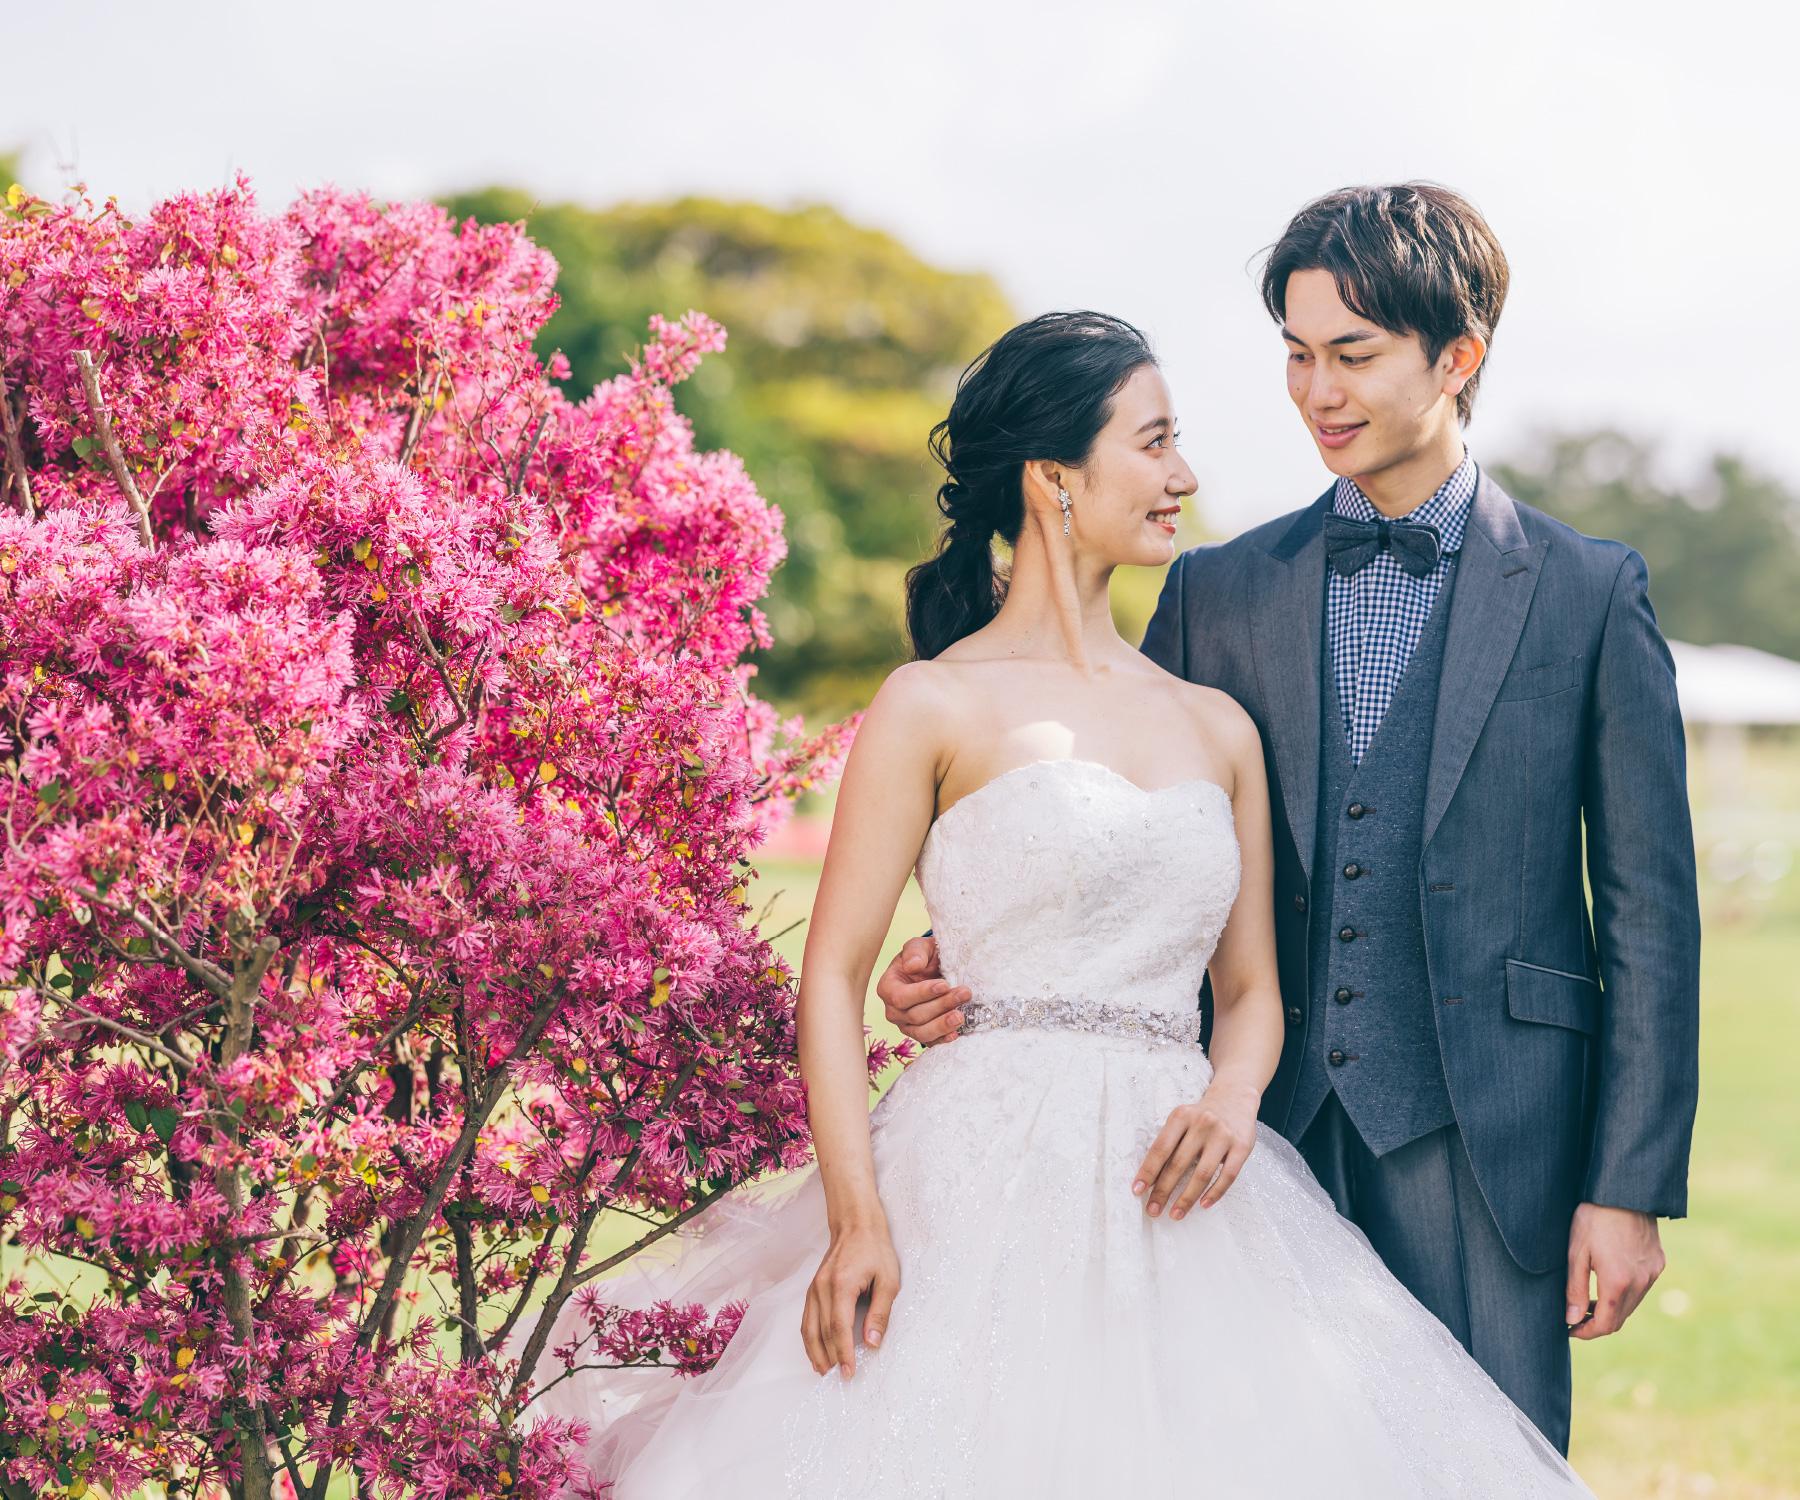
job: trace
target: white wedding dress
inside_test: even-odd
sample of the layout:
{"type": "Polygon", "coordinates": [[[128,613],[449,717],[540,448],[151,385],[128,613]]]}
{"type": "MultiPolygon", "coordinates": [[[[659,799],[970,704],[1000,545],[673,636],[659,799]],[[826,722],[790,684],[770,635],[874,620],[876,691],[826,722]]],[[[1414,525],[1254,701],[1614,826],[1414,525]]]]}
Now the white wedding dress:
{"type": "MultiPolygon", "coordinates": [[[[917,865],[946,976],[974,991],[966,1034],[914,1061],[873,1112],[873,1159],[904,1282],[881,1350],[860,1350],[854,1379],[812,1373],[799,1334],[804,1295],[829,1240],[817,1174],[723,1199],[676,1247],[606,1286],[609,1300],[749,1301],[748,1314],[714,1371],[690,1380],[659,1371],[582,1372],[549,1392],[535,1408],[592,1424],[585,1460],[618,1500],[1154,1500],[1382,1500],[1589,1495],[1574,1473],[1445,1330],[1389,1274],[1358,1230],[1339,1217],[1292,1146],[1266,1127],[1239,1180],[1216,1208],[1152,1221],[1129,1185],[1170,1109],[1201,1097],[1212,1071],[1194,1038],[1200,979],[1237,893],[1240,865],[1229,798],[1206,781],[1147,792],[1100,765],[1063,759],[1010,771],[957,803],[934,824],[917,865]]],[[[579,1327],[572,1303],[551,1341],[562,1344],[579,1327]]]]}

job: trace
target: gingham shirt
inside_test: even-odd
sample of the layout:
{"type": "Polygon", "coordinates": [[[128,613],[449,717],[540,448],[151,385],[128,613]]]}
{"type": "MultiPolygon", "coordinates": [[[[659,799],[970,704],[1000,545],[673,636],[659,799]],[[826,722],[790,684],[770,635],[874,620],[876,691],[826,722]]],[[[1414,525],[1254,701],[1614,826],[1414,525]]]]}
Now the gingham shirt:
{"type": "MultiPolygon", "coordinates": [[[[1478,468],[1468,456],[1428,501],[1403,518],[1406,522],[1436,526],[1440,536],[1440,559],[1423,578],[1409,575],[1390,551],[1378,552],[1372,561],[1348,579],[1327,565],[1327,620],[1336,685],[1353,760],[1358,765],[1372,742],[1419,640],[1461,542],[1478,480],[1478,468]]],[[[1341,516],[1372,523],[1381,515],[1351,479],[1338,478],[1332,511],[1341,516]]]]}

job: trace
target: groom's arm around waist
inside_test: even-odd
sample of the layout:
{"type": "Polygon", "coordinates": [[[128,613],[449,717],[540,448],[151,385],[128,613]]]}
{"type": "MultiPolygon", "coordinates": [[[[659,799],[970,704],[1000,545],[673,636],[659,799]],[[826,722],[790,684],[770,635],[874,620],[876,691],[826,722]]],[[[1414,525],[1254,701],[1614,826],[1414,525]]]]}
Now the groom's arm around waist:
{"type": "Polygon", "coordinates": [[[1595,669],[1585,753],[1583,810],[1594,929],[1603,994],[1594,1132],[1583,1198],[1592,1203],[1678,1218],[1686,1213],[1688,1160],[1698,1091],[1698,1003],[1700,928],[1692,831],[1687,796],[1684,735],[1670,653],[1654,621],[1644,561],[1626,550],[1614,578],[1595,669]]]}

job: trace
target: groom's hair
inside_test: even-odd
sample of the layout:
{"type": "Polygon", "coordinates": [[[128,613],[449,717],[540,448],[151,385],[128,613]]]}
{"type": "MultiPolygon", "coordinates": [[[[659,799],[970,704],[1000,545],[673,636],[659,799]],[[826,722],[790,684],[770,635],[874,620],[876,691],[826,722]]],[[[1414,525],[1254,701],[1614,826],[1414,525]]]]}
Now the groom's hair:
{"type": "MultiPolygon", "coordinates": [[[[1314,200],[1296,214],[1269,253],[1263,271],[1262,296],[1276,322],[1285,321],[1285,293],[1292,274],[1315,269],[1330,271],[1342,301],[1356,314],[1392,333],[1419,337],[1428,362],[1435,362],[1449,344],[1466,335],[1477,335],[1490,347],[1508,289],[1509,267],[1496,237],[1477,208],[1459,194],[1431,182],[1411,182],[1398,185],[1344,188],[1314,200]]],[[[1458,417],[1468,421],[1481,372],[1479,367],[1458,395],[1458,417]]]]}

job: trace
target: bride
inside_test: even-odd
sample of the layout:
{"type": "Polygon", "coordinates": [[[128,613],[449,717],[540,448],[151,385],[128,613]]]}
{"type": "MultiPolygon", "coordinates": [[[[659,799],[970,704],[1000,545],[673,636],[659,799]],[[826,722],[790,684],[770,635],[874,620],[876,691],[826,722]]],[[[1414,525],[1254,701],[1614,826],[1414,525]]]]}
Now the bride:
{"type": "Polygon", "coordinates": [[[775,1194],[733,1194],[673,1256],[646,1260],[607,1291],[621,1301],[746,1299],[746,1317],[714,1371],[687,1382],[660,1371],[579,1372],[543,1396],[536,1409],[590,1422],[589,1465],[619,1500],[969,1497],[1506,1497],[1588,1495],[1574,1473],[1445,1330],[1394,1279],[1256,1110],[1283,1045],[1273,932],[1270,816],[1259,733],[1231,698],[1164,673],[1119,637],[1108,610],[1113,569],[1170,561],[1180,503],[1196,482],[1179,452],[1169,391],[1141,334],[1111,317],[1050,314],[1011,330],[969,369],[933,445],[949,476],[939,495],[949,525],[937,554],[909,577],[908,619],[919,659],[891,675],[869,711],[846,768],[802,970],[798,1038],[818,1167],[775,1194]],[[917,869],[948,980],[970,991],[957,1043],[926,1052],[868,1114],[862,1026],[864,994],[906,878],[917,869]],[[1209,1053],[1198,1046],[1197,990],[1209,969],[1216,1007],[1209,1053]],[[1010,577],[995,578],[994,535],[1012,544],[1010,577]]]}

